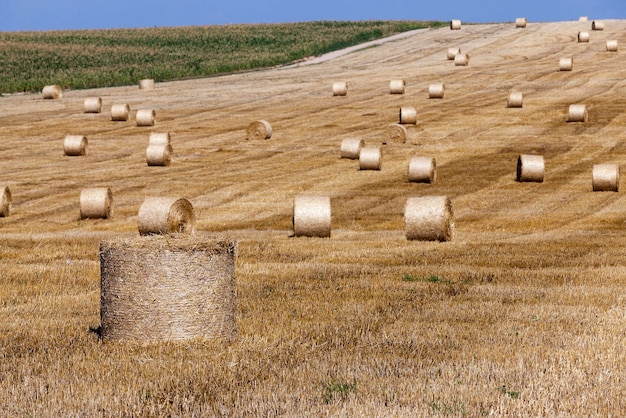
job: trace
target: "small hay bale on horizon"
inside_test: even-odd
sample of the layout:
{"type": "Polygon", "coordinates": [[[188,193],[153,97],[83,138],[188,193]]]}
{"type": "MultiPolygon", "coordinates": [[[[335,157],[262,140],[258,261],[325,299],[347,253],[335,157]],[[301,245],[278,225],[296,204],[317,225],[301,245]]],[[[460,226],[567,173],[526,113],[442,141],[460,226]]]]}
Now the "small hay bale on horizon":
{"type": "Polygon", "coordinates": [[[407,128],[400,124],[391,124],[386,128],[384,133],[385,143],[405,143],[408,136],[407,128]]]}
{"type": "Polygon", "coordinates": [[[130,116],[130,106],[127,104],[114,104],[111,108],[111,121],[128,121],[130,116]]]}
{"type": "Polygon", "coordinates": [[[461,20],[457,19],[452,19],[450,22],[450,29],[453,30],[460,30],[462,25],[462,24],[461,20]]]}
{"type": "Polygon", "coordinates": [[[12,195],[9,186],[0,186],[0,217],[7,217],[10,215],[12,202],[12,195]]]}
{"type": "Polygon", "coordinates": [[[64,139],[64,144],[63,148],[64,150],[64,155],[69,156],[83,156],[87,155],[88,147],[88,140],[86,136],[82,135],[67,135],[64,139]]]}
{"type": "Polygon", "coordinates": [[[153,90],[155,87],[154,79],[141,79],[143,80],[139,80],[138,86],[140,90],[153,90]]]}
{"type": "Polygon", "coordinates": [[[350,159],[358,159],[360,154],[361,149],[364,145],[364,141],[360,138],[346,138],[342,140],[340,152],[341,158],[350,159]]]}
{"type": "Polygon", "coordinates": [[[592,23],[592,30],[596,31],[600,31],[604,30],[605,27],[604,22],[595,20],[592,23]]]}
{"type": "Polygon", "coordinates": [[[524,17],[517,17],[515,21],[515,27],[518,28],[526,28],[527,24],[527,19],[524,17]]]}
{"type": "Polygon", "coordinates": [[[420,197],[411,197],[407,198],[404,211],[405,228],[406,240],[431,241],[438,241],[443,242],[452,240],[454,233],[454,225],[452,205],[450,198],[446,196],[424,196],[420,197]]]}
{"type": "Polygon", "coordinates": [[[619,191],[620,175],[620,168],[619,164],[608,164],[594,164],[592,172],[592,187],[593,191],[610,191],[617,192],[619,191]]]}
{"type": "Polygon", "coordinates": [[[579,18],[579,22],[587,22],[588,20],[588,16],[580,16],[579,18]]]}
{"type": "Polygon", "coordinates": [[[43,99],[62,99],[63,97],[63,90],[61,86],[57,85],[46,85],[42,90],[42,95],[43,99]]]}
{"type": "Polygon", "coordinates": [[[332,84],[332,88],[333,96],[347,96],[348,90],[348,83],[344,81],[345,82],[335,82],[332,84]]]}
{"type": "Polygon", "coordinates": [[[102,99],[99,97],[89,97],[84,100],[84,113],[101,113],[102,109],[102,99]]]}
{"type": "Polygon", "coordinates": [[[543,156],[541,155],[520,154],[517,161],[516,180],[518,182],[535,182],[542,183],[544,180],[545,165],[543,156]]]}
{"type": "Polygon", "coordinates": [[[113,196],[110,188],[86,188],[81,190],[80,199],[80,219],[110,219],[113,215],[113,196]]]}
{"type": "Polygon", "coordinates": [[[405,94],[405,89],[406,85],[405,80],[391,80],[389,90],[390,88],[390,94],[405,94]]]}
{"type": "Polygon", "coordinates": [[[588,112],[587,108],[585,104],[573,104],[569,106],[567,122],[588,122],[588,112]]]}
{"type": "Polygon", "coordinates": [[[294,198],[293,211],[293,226],[294,236],[329,238],[331,235],[331,204],[330,197],[326,195],[301,195],[294,198]]]}
{"type": "Polygon", "coordinates": [[[140,235],[171,234],[190,234],[194,233],[196,220],[194,210],[190,201],[184,198],[170,197],[146,197],[139,210],[138,217],[138,228],[140,235]]]}
{"type": "Polygon", "coordinates": [[[408,182],[423,183],[433,184],[436,179],[436,163],[435,158],[429,157],[417,156],[410,159],[407,176],[408,182]]]}
{"type": "Polygon", "coordinates": [[[140,127],[147,126],[154,126],[156,119],[156,112],[151,109],[141,109],[136,112],[136,126],[140,127]]]}
{"type": "Polygon", "coordinates": [[[257,120],[250,123],[247,128],[246,133],[246,140],[261,140],[270,139],[273,133],[271,124],[265,120],[257,120]]]}
{"type": "Polygon", "coordinates": [[[362,147],[359,157],[359,170],[381,170],[382,164],[382,150],[380,146],[375,146],[371,145],[362,147]]]}

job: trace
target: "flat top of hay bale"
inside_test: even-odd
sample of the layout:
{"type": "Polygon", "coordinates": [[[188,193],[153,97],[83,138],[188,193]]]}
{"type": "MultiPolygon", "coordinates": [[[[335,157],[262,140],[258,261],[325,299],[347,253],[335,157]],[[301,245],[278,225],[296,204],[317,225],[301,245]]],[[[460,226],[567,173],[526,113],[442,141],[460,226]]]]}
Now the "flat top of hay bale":
{"type": "Polygon", "coordinates": [[[100,246],[101,251],[107,247],[122,246],[130,248],[163,249],[174,251],[185,251],[194,250],[212,253],[221,253],[225,251],[234,251],[237,246],[237,241],[232,237],[226,234],[214,234],[204,232],[191,235],[189,234],[176,233],[165,235],[150,235],[127,237],[120,237],[101,241],[100,246]]]}

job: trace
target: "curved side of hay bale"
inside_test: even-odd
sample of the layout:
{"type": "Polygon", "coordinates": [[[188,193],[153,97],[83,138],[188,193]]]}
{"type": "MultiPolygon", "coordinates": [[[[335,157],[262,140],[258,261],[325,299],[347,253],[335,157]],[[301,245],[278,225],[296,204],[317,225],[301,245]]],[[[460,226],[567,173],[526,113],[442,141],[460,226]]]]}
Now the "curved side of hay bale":
{"type": "Polygon", "coordinates": [[[102,99],[99,97],[89,97],[91,98],[86,98],[84,101],[84,112],[87,113],[101,113],[102,109],[102,99]]]}
{"type": "Polygon", "coordinates": [[[545,169],[544,158],[540,155],[534,155],[522,154],[518,156],[516,179],[519,182],[543,182],[545,169]]]}
{"type": "Polygon", "coordinates": [[[386,128],[384,136],[386,143],[405,143],[408,135],[407,130],[403,125],[397,124],[391,124],[386,128]]]}
{"type": "Polygon", "coordinates": [[[171,163],[171,157],[173,150],[170,144],[149,144],[146,150],[146,162],[148,166],[169,166],[171,163]]]}
{"type": "Polygon", "coordinates": [[[526,28],[527,24],[527,19],[523,17],[518,17],[520,18],[516,18],[515,25],[516,28],[526,28]]]}
{"type": "Polygon", "coordinates": [[[179,341],[193,339],[205,339],[231,341],[237,337],[236,315],[235,264],[237,243],[233,240],[183,235],[174,235],[169,237],[157,236],[126,238],[100,242],[100,302],[101,336],[104,341],[137,341],[142,342],[179,341]]]}
{"type": "Polygon", "coordinates": [[[296,196],[294,200],[293,213],[293,227],[295,236],[318,237],[330,237],[331,233],[331,204],[329,196],[317,195],[319,196],[296,196]]]}
{"type": "Polygon", "coordinates": [[[246,132],[248,140],[261,140],[270,139],[272,135],[272,129],[271,125],[268,121],[264,120],[258,120],[250,123],[247,128],[246,132]]]}
{"type": "Polygon", "coordinates": [[[110,219],[113,214],[113,200],[112,193],[110,188],[88,188],[82,190],[80,196],[80,219],[110,219]]]}
{"type": "Polygon", "coordinates": [[[391,80],[390,83],[390,94],[404,94],[405,92],[405,87],[406,85],[405,80],[391,80]]]}
{"type": "Polygon", "coordinates": [[[153,109],[139,109],[136,114],[136,126],[151,126],[155,125],[156,113],[153,109]]]}
{"type": "Polygon", "coordinates": [[[154,80],[152,79],[143,79],[139,81],[138,86],[140,90],[153,90],[155,86],[154,80]]]}
{"type": "Polygon", "coordinates": [[[417,124],[417,111],[415,107],[404,106],[400,107],[399,114],[399,124],[417,124]]]}
{"type": "Polygon", "coordinates": [[[450,29],[453,30],[460,30],[462,25],[462,24],[461,20],[457,19],[454,19],[450,21],[450,29]]]}
{"type": "Polygon", "coordinates": [[[617,164],[597,164],[593,166],[592,175],[592,185],[593,191],[610,191],[617,192],[619,191],[620,173],[620,166],[617,164]]]}
{"type": "Polygon", "coordinates": [[[112,121],[128,121],[130,114],[130,106],[127,104],[114,104],[111,108],[111,117],[112,121]]]}
{"type": "Polygon", "coordinates": [[[67,135],[64,140],[64,154],[67,156],[83,156],[87,155],[88,145],[88,141],[86,136],[80,135],[67,135]]]}
{"type": "Polygon", "coordinates": [[[512,108],[522,108],[523,106],[523,94],[522,92],[514,91],[509,94],[507,101],[507,107],[512,108]]]}
{"type": "Polygon", "coordinates": [[[561,58],[559,61],[559,70],[562,71],[572,71],[573,67],[573,58],[561,58]]]}
{"type": "Polygon", "coordinates": [[[455,64],[455,66],[468,66],[469,64],[469,54],[465,53],[466,54],[458,54],[456,55],[454,60],[455,64]]]}
{"type": "Polygon", "coordinates": [[[138,228],[140,235],[185,233],[190,234],[194,232],[195,228],[195,216],[192,204],[186,198],[166,197],[146,197],[139,210],[138,219],[138,228]]]}
{"type": "Polygon", "coordinates": [[[171,137],[169,132],[165,133],[158,133],[152,132],[154,133],[150,133],[149,140],[149,145],[170,145],[171,143],[171,137]]]}
{"type": "Polygon", "coordinates": [[[412,157],[409,162],[408,173],[407,177],[409,182],[424,183],[433,184],[436,179],[436,162],[434,158],[430,157],[412,157]]]}
{"type": "Polygon", "coordinates": [[[453,238],[454,230],[454,226],[452,206],[450,198],[446,196],[427,196],[423,197],[411,197],[406,200],[404,213],[406,240],[435,241],[449,241],[453,238]]]}
{"type": "Polygon", "coordinates": [[[445,85],[441,83],[436,83],[438,84],[430,84],[429,89],[429,98],[434,99],[440,99],[444,98],[445,92],[445,85]]]}
{"type": "Polygon", "coordinates": [[[382,151],[381,147],[377,146],[366,146],[361,149],[359,157],[359,170],[381,170],[382,164],[382,151]]]}
{"type": "Polygon", "coordinates": [[[589,42],[589,33],[585,31],[580,31],[578,34],[577,38],[579,43],[584,43],[589,42]]]}
{"type": "Polygon", "coordinates": [[[341,158],[352,159],[358,159],[360,154],[361,149],[364,145],[364,141],[360,138],[347,138],[342,140],[341,147],[341,158]]]}
{"type": "Polygon", "coordinates": [[[461,53],[461,49],[457,47],[449,47],[447,51],[447,59],[450,60],[454,60],[456,56],[457,55],[461,53]]]}
{"type": "Polygon", "coordinates": [[[348,83],[346,82],[335,82],[332,84],[332,88],[333,96],[346,96],[348,92],[348,83]]]}
{"type": "Polygon", "coordinates": [[[60,85],[46,85],[42,90],[42,95],[43,99],[62,99],[63,97],[63,91],[60,85]]]}
{"type": "Polygon", "coordinates": [[[7,217],[10,215],[12,200],[12,195],[9,186],[0,186],[0,217],[7,217]]]}
{"type": "Polygon", "coordinates": [[[595,20],[592,23],[592,30],[597,31],[605,30],[604,29],[604,22],[595,20]]]}
{"type": "Polygon", "coordinates": [[[607,40],[606,43],[606,51],[611,52],[617,52],[618,50],[618,41],[616,40],[607,40]]]}
{"type": "Polygon", "coordinates": [[[588,118],[588,113],[587,108],[585,104],[574,104],[569,106],[568,117],[568,122],[587,122],[588,118]]]}

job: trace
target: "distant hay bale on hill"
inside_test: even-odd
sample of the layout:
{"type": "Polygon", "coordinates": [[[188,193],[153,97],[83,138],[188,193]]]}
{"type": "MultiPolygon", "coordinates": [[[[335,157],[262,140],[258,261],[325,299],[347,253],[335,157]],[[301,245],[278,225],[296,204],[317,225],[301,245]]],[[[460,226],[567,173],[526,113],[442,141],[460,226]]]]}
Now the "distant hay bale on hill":
{"type": "Polygon", "coordinates": [[[12,202],[12,197],[10,189],[8,186],[0,186],[0,217],[8,217],[10,214],[12,202]]]}
{"type": "Polygon", "coordinates": [[[577,38],[579,43],[585,43],[589,42],[589,33],[585,31],[580,31],[577,38]]]}
{"type": "Polygon", "coordinates": [[[45,85],[42,91],[42,95],[43,99],[62,99],[63,97],[63,91],[60,85],[48,85],[46,87],[45,85]]]}
{"type": "Polygon", "coordinates": [[[399,124],[417,124],[417,111],[415,107],[405,106],[401,106],[399,112],[399,124]]]}
{"type": "Polygon", "coordinates": [[[397,124],[390,124],[386,129],[384,135],[386,143],[405,143],[408,135],[407,129],[403,125],[397,124]]]}
{"type": "Polygon", "coordinates": [[[139,210],[138,219],[138,228],[140,235],[168,234],[183,233],[190,234],[194,232],[196,220],[193,207],[189,200],[184,198],[168,197],[146,197],[139,210]]]}
{"type": "Polygon", "coordinates": [[[426,183],[430,184],[435,182],[436,178],[436,162],[434,158],[430,157],[421,157],[412,157],[409,162],[408,173],[407,177],[409,182],[426,183]]]}
{"type": "Polygon", "coordinates": [[[155,88],[155,84],[153,79],[143,79],[139,81],[139,89],[142,90],[152,90],[155,88]]]}
{"type": "Polygon", "coordinates": [[[149,342],[205,339],[223,341],[233,341],[237,335],[237,311],[235,281],[235,264],[237,243],[233,240],[199,236],[178,235],[166,237],[160,236],[123,238],[100,242],[100,302],[101,336],[104,341],[126,341],[149,342]]]}
{"type": "Polygon", "coordinates": [[[520,18],[516,18],[515,25],[516,28],[526,28],[527,24],[527,19],[524,17],[518,17],[520,18]]]}
{"type": "Polygon", "coordinates": [[[332,88],[333,96],[346,96],[348,92],[348,83],[346,82],[335,82],[332,84],[332,88]]]}
{"type": "Polygon", "coordinates": [[[522,108],[523,106],[523,93],[518,91],[514,91],[509,94],[507,101],[507,107],[512,108],[522,108]]]}
{"type": "Polygon", "coordinates": [[[404,94],[405,92],[405,87],[406,85],[405,80],[391,80],[390,83],[390,94],[404,94]]]}
{"type": "Polygon", "coordinates": [[[568,117],[568,122],[587,122],[588,118],[588,113],[587,108],[585,104],[573,104],[569,106],[568,117]]]}
{"type": "Polygon", "coordinates": [[[264,120],[258,120],[252,122],[248,125],[246,133],[248,140],[261,140],[270,139],[272,135],[272,129],[271,125],[268,121],[264,120]]]}
{"type": "Polygon", "coordinates": [[[461,53],[461,49],[457,47],[449,47],[447,51],[447,59],[450,60],[454,60],[456,56],[457,55],[461,53]]]}
{"type": "Polygon", "coordinates": [[[429,98],[432,99],[440,99],[444,98],[445,92],[445,85],[442,83],[437,83],[433,84],[430,84],[429,89],[429,98]]]}
{"type": "Polygon", "coordinates": [[[595,20],[592,23],[592,30],[596,31],[600,31],[604,30],[605,27],[604,22],[595,20]]]}
{"type": "Polygon", "coordinates": [[[593,191],[610,191],[617,192],[619,191],[620,173],[620,166],[617,164],[597,164],[593,166],[592,175],[592,183],[593,191]]]}
{"type": "Polygon", "coordinates": [[[171,144],[158,143],[156,144],[149,144],[146,150],[146,162],[148,166],[169,166],[171,163],[171,158],[173,150],[171,144]]]}
{"type": "Polygon", "coordinates": [[[111,121],[128,121],[130,114],[130,106],[127,104],[114,104],[111,108],[111,121]]]}
{"type": "Polygon", "coordinates": [[[580,22],[586,22],[588,21],[588,17],[586,16],[580,16],[579,19],[580,22]]]}
{"type": "Polygon", "coordinates": [[[89,97],[91,98],[86,98],[84,101],[84,112],[87,113],[101,113],[102,109],[102,99],[99,97],[89,97]]]}
{"type": "Polygon", "coordinates": [[[561,58],[559,62],[559,70],[562,71],[572,71],[573,67],[573,58],[569,57],[571,58],[561,58]]]}
{"type": "Polygon", "coordinates": [[[83,156],[87,155],[88,145],[88,141],[86,136],[80,135],[66,135],[64,142],[64,154],[67,156],[83,156]]]}
{"type": "Polygon", "coordinates": [[[154,126],[156,117],[156,112],[151,109],[139,109],[136,114],[136,126],[140,127],[143,126],[154,126]]]}
{"type": "Polygon", "coordinates": [[[294,200],[293,213],[293,227],[295,236],[316,237],[331,237],[331,206],[330,197],[325,195],[313,195],[311,196],[296,196],[294,200]]]}
{"type": "Polygon", "coordinates": [[[453,30],[460,30],[462,25],[462,24],[461,20],[455,19],[454,19],[450,21],[450,29],[453,30]]]}
{"type": "Polygon", "coordinates": [[[363,139],[359,138],[347,138],[342,140],[340,154],[341,152],[341,158],[352,159],[358,159],[360,154],[361,149],[364,145],[363,139]]]}
{"type": "Polygon", "coordinates": [[[538,182],[540,183],[544,181],[544,176],[545,168],[543,155],[534,155],[522,154],[518,156],[516,179],[519,182],[538,182]]]}
{"type": "Polygon", "coordinates": [[[113,200],[112,193],[110,188],[86,188],[81,191],[80,198],[80,219],[110,219],[113,214],[113,200]]]}
{"type": "Polygon", "coordinates": [[[149,145],[170,145],[171,143],[171,137],[169,132],[165,133],[160,133],[152,132],[154,133],[150,133],[149,140],[149,145]]]}
{"type": "Polygon", "coordinates": [[[453,238],[454,228],[453,213],[451,201],[448,196],[426,196],[422,197],[411,197],[407,199],[404,212],[405,228],[405,232],[407,240],[433,241],[449,241],[453,238]]]}
{"type": "Polygon", "coordinates": [[[617,52],[618,50],[618,41],[616,40],[607,40],[606,43],[606,50],[609,52],[617,52]]]}
{"type": "Polygon", "coordinates": [[[361,150],[359,157],[359,170],[381,170],[382,164],[382,150],[380,146],[364,146],[361,150]]]}
{"type": "Polygon", "coordinates": [[[466,53],[456,54],[454,61],[456,66],[468,66],[469,64],[469,58],[470,60],[469,54],[466,53]]]}

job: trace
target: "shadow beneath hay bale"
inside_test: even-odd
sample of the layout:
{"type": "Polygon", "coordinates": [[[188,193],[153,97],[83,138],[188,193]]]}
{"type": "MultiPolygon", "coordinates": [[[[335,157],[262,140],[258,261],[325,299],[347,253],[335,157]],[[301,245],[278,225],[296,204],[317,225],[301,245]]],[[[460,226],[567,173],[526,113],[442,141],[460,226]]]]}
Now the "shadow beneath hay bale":
{"type": "Polygon", "coordinates": [[[89,326],[89,332],[96,335],[100,341],[102,338],[102,329],[101,325],[97,325],[99,326],[89,326]]]}

